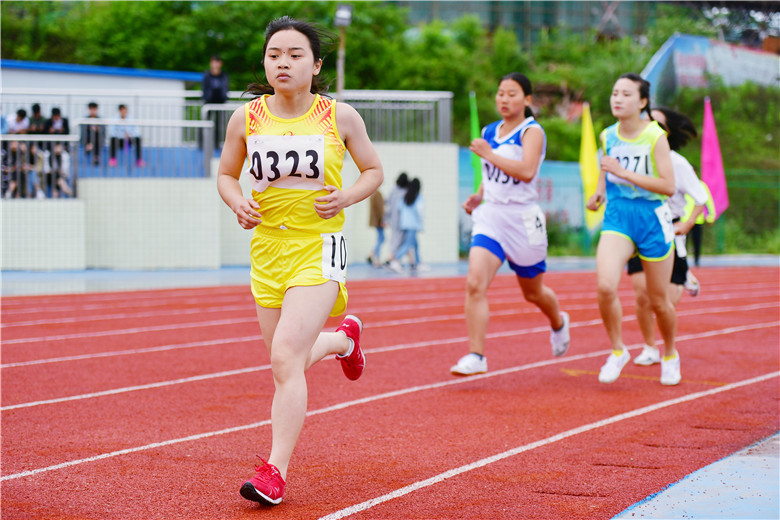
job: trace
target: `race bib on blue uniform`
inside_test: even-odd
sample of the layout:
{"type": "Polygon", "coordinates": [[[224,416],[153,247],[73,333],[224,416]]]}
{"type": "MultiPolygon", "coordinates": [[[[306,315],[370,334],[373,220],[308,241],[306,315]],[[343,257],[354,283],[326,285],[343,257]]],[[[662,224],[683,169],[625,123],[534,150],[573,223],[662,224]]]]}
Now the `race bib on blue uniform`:
{"type": "MultiPolygon", "coordinates": [[[[654,174],[650,154],[652,149],[647,145],[632,145],[624,144],[611,148],[609,155],[618,160],[623,168],[641,175],[651,176],[654,174]]],[[[617,176],[610,172],[607,172],[607,179],[615,184],[633,185],[630,182],[617,176]]]]}

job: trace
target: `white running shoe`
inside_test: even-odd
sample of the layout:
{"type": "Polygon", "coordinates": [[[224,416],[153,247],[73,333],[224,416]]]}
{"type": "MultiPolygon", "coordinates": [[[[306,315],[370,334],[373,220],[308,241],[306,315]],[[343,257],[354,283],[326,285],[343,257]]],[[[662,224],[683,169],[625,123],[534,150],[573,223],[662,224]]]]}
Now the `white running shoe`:
{"type": "Polygon", "coordinates": [[[698,281],[689,269],[686,275],[686,279],[683,285],[684,289],[690,296],[694,297],[698,295],[700,291],[700,285],[698,281]]]}
{"type": "Polygon", "coordinates": [[[617,380],[623,368],[628,362],[630,359],[630,355],[627,349],[624,347],[621,355],[617,356],[613,353],[610,354],[605,364],[601,368],[598,378],[600,383],[611,383],[617,380]]]}
{"type": "Polygon", "coordinates": [[[480,374],[487,372],[487,364],[486,357],[477,354],[472,352],[459,359],[458,363],[450,368],[452,375],[464,376],[480,374]]]}
{"type": "Polygon", "coordinates": [[[397,259],[394,259],[390,261],[387,265],[390,270],[399,274],[403,272],[403,268],[401,264],[397,259]]]}
{"type": "Polygon", "coordinates": [[[643,350],[633,361],[634,365],[650,366],[661,362],[661,357],[658,349],[654,347],[646,344],[643,350]]]}
{"type": "Polygon", "coordinates": [[[662,385],[670,386],[677,385],[681,380],[680,357],[678,352],[673,359],[667,361],[663,359],[661,361],[661,376],[660,381],[662,385]]]}
{"type": "Polygon", "coordinates": [[[564,312],[560,312],[563,322],[561,329],[557,330],[551,330],[550,336],[550,340],[553,355],[557,357],[562,356],[566,353],[569,347],[570,341],[569,325],[570,319],[568,313],[564,312]]]}

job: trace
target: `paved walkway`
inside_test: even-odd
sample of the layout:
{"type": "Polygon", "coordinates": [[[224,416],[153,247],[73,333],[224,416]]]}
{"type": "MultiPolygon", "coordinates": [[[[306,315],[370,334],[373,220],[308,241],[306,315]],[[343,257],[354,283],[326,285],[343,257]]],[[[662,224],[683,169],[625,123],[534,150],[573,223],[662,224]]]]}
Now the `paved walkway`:
{"type": "Polygon", "coordinates": [[[780,502],[777,495],[780,485],[780,434],[776,434],[735,454],[725,458],[695,472],[620,513],[615,519],[751,519],[780,519],[780,502]]]}

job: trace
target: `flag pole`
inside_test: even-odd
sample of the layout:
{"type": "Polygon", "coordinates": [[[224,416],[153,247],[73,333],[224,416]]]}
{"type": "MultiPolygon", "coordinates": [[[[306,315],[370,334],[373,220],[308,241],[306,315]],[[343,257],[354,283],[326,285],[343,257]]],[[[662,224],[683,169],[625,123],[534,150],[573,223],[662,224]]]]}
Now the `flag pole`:
{"type": "MultiPolygon", "coordinates": [[[[481,134],[477,110],[476,92],[470,91],[469,96],[470,118],[470,136],[471,140],[479,138],[481,134]]],[[[471,161],[473,172],[473,188],[475,193],[477,192],[481,184],[481,161],[479,156],[472,152],[471,157],[471,161]]]]}

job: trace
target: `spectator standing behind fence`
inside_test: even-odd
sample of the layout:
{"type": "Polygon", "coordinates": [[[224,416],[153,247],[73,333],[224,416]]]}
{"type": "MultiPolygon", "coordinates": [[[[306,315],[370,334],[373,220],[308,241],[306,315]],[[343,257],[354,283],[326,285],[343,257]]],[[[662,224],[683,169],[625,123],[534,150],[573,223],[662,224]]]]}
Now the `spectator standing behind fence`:
{"type": "MultiPolygon", "coordinates": [[[[7,160],[7,142],[3,141],[0,147],[0,187],[3,197],[6,194],[10,180],[9,176],[7,160]]],[[[0,110],[0,135],[4,135],[8,133],[8,123],[0,110]]]]}
{"type": "Polygon", "coordinates": [[[126,124],[111,125],[109,128],[110,144],[110,153],[109,166],[117,166],[117,147],[119,146],[129,152],[131,145],[135,145],[136,166],[141,167],[145,166],[145,162],[142,157],[142,146],[140,132],[137,126],[130,123],[131,119],[128,115],[128,109],[126,105],[120,104],[118,108],[120,119],[127,121],[126,124]]]}
{"type": "Polygon", "coordinates": [[[32,112],[29,121],[29,125],[28,134],[41,134],[45,133],[46,129],[46,125],[47,119],[43,115],[41,109],[40,104],[36,103],[31,106],[32,112]]]}
{"type": "Polygon", "coordinates": [[[381,247],[384,242],[384,200],[381,193],[378,189],[370,196],[370,204],[369,225],[377,230],[377,240],[374,248],[367,261],[376,268],[381,265],[380,257],[381,251],[381,247]]]}
{"type": "MultiPolygon", "coordinates": [[[[84,124],[82,131],[82,140],[84,143],[84,150],[88,160],[91,159],[91,163],[96,166],[100,163],[101,150],[103,146],[104,138],[103,140],[104,129],[103,125],[95,124],[84,124]]],[[[97,102],[90,102],[88,105],[88,114],[85,119],[99,119],[98,111],[99,109],[97,102]]]]}
{"type": "MultiPolygon", "coordinates": [[[[39,191],[40,185],[44,175],[50,172],[50,155],[48,149],[44,142],[30,142],[31,158],[35,163],[34,168],[35,176],[36,195],[41,196],[43,191],[39,191]]],[[[28,134],[46,134],[46,129],[47,119],[42,113],[40,103],[36,103],[31,106],[32,113],[30,117],[30,125],[28,130],[28,134]]]]}
{"type": "MultiPolygon", "coordinates": [[[[49,144],[39,141],[29,143],[30,151],[30,159],[33,163],[30,179],[35,197],[42,198],[46,197],[44,182],[45,178],[51,171],[49,144]]],[[[40,103],[36,103],[31,106],[30,126],[29,124],[28,135],[45,134],[46,130],[47,119],[42,113],[40,103]]]]}
{"type": "MultiPolygon", "coordinates": [[[[70,158],[68,145],[62,142],[53,142],[52,145],[50,158],[52,195],[72,195],[72,191],[70,185],[70,158]]],[[[45,128],[45,133],[51,135],[70,135],[69,120],[61,116],[61,110],[57,107],[53,107],[51,117],[47,122],[45,128]]]]}
{"type": "Polygon", "coordinates": [[[401,273],[402,269],[401,263],[398,259],[408,252],[410,253],[410,267],[414,272],[420,264],[419,246],[417,240],[417,233],[424,229],[424,199],[420,193],[421,183],[417,177],[409,182],[407,190],[399,206],[399,227],[403,235],[403,241],[391,259],[389,266],[391,270],[401,273]]]}
{"type": "MultiPolygon", "coordinates": [[[[32,163],[29,151],[28,143],[23,141],[11,141],[8,146],[7,152],[8,178],[8,188],[5,195],[7,197],[27,197],[28,188],[28,175],[32,168],[32,163]]],[[[26,110],[20,108],[13,117],[8,118],[7,122],[8,126],[7,133],[12,135],[17,134],[21,135],[27,133],[29,129],[29,121],[26,110]]]]}
{"type": "MultiPolygon", "coordinates": [[[[202,81],[203,100],[204,104],[221,104],[226,102],[228,98],[229,86],[229,80],[228,76],[222,69],[223,62],[219,55],[215,54],[211,56],[209,70],[204,73],[202,81]]],[[[223,128],[222,119],[220,111],[212,111],[209,115],[210,119],[214,122],[213,137],[214,147],[219,148],[220,138],[224,132],[223,128]]]]}
{"type": "Polygon", "coordinates": [[[389,259],[395,258],[395,254],[403,240],[403,233],[399,227],[400,219],[400,207],[408,186],[409,180],[406,172],[401,172],[397,178],[396,183],[388,198],[386,203],[385,220],[390,227],[391,232],[389,246],[390,253],[389,258],[384,265],[389,268],[390,264],[389,259]]]}

